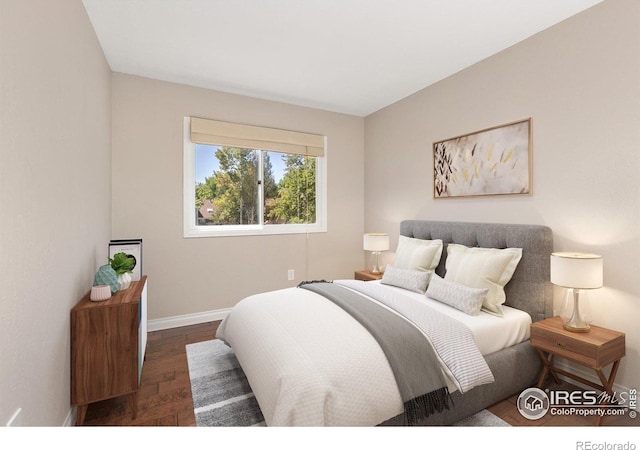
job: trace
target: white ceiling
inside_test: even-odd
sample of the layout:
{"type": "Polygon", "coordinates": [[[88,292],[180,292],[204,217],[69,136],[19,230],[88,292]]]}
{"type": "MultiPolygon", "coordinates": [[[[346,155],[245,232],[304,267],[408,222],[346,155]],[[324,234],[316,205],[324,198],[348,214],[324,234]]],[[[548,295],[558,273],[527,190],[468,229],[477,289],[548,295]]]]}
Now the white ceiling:
{"type": "Polygon", "coordinates": [[[114,71],[327,110],[365,116],[498,52],[598,3],[603,0],[83,0],[110,67],[114,71]]]}

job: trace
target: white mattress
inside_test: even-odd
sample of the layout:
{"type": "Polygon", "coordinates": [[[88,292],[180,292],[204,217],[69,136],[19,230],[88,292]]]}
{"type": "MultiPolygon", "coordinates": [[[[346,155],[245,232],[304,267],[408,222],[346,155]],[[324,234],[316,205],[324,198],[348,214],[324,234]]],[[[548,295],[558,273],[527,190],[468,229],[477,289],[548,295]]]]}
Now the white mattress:
{"type": "MultiPolygon", "coordinates": [[[[389,286],[389,288],[416,299],[420,299],[433,308],[465,324],[471,331],[475,341],[481,353],[485,356],[529,339],[529,331],[532,321],[529,313],[502,305],[504,317],[498,317],[482,311],[478,316],[471,316],[447,305],[426,297],[422,294],[416,293],[400,288],[389,286]]],[[[380,283],[380,281],[370,281],[370,283],[380,283]]]]}

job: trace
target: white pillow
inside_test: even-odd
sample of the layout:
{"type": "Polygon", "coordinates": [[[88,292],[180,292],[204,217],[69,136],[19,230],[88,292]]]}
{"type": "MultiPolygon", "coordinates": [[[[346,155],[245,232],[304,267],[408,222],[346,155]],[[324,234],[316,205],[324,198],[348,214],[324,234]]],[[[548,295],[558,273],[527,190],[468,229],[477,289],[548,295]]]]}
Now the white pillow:
{"type": "Polygon", "coordinates": [[[425,271],[433,271],[438,265],[442,254],[443,244],[442,240],[424,240],[412,238],[404,236],[400,236],[396,252],[395,268],[425,271]]]}
{"type": "Polygon", "coordinates": [[[510,280],[522,256],[522,248],[512,248],[500,249],[475,247],[471,248],[457,244],[448,244],[445,279],[449,281],[454,281],[475,288],[488,288],[489,291],[481,309],[485,311],[502,317],[502,310],[501,305],[505,302],[506,298],[504,287],[510,280]]]}
{"type": "Polygon", "coordinates": [[[432,272],[428,272],[410,269],[402,269],[387,265],[380,283],[398,287],[423,294],[424,294],[427,288],[432,272]]]}
{"type": "Polygon", "coordinates": [[[467,314],[475,316],[479,314],[489,291],[489,288],[473,288],[457,282],[445,280],[434,273],[431,278],[429,285],[426,291],[426,296],[457,309],[467,314]]]}

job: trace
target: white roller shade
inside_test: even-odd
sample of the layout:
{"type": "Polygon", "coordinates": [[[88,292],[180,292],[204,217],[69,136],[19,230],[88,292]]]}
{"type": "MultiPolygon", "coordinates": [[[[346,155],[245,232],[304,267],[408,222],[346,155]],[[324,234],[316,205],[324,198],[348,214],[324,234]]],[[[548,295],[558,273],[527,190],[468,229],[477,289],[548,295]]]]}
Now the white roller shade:
{"type": "Polygon", "coordinates": [[[214,145],[231,146],[272,151],[309,156],[324,156],[325,137],[320,135],[270,128],[231,123],[192,117],[191,122],[191,141],[195,143],[214,145]]]}

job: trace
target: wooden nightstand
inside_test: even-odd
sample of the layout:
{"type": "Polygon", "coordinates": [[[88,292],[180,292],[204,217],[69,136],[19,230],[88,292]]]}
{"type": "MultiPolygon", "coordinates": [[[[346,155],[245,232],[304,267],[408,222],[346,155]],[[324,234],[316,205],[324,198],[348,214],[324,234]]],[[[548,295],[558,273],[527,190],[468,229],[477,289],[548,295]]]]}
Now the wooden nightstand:
{"type": "Polygon", "coordinates": [[[563,327],[562,319],[557,316],[531,324],[530,344],[535,347],[544,366],[537,385],[538,389],[542,387],[549,373],[559,382],[557,375],[560,374],[575,380],[586,385],[613,395],[613,386],[621,358],[625,355],[625,334],[623,333],[592,325],[587,332],[582,333],[566,331],[563,327]],[[553,360],[556,355],[594,370],[599,378],[601,385],[564,370],[554,367],[553,360]],[[612,363],[611,371],[607,379],[602,369],[612,363]]]}
{"type": "Polygon", "coordinates": [[[359,271],[356,271],[353,277],[357,280],[367,281],[378,280],[382,279],[383,275],[383,273],[375,274],[373,273],[369,270],[363,270],[359,271]]]}

